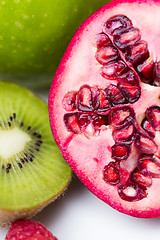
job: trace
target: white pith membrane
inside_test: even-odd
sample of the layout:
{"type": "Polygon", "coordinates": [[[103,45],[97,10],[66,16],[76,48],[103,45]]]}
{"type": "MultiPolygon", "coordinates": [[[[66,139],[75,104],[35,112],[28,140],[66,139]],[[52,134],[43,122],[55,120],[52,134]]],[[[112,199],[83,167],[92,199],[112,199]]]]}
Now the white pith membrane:
{"type": "Polygon", "coordinates": [[[31,141],[31,137],[23,131],[17,127],[12,128],[14,129],[4,130],[0,129],[0,158],[4,159],[4,161],[10,158],[14,155],[15,155],[24,150],[27,142],[31,141]]]}
{"type": "MultiPolygon", "coordinates": [[[[149,1],[145,1],[145,3],[130,2],[129,4],[126,2],[118,4],[114,6],[114,3],[103,8],[97,12],[83,24],[73,39],[57,72],[50,92],[50,112],[51,126],[56,140],[59,145],[64,157],[84,184],[97,196],[108,203],[113,207],[128,214],[139,217],[154,217],[160,215],[160,178],[152,178],[152,186],[147,188],[147,196],[141,200],[134,202],[125,201],[120,198],[117,191],[117,187],[106,183],[103,179],[103,170],[106,165],[113,160],[111,156],[111,147],[115,142],[112,136],[112,127],[108,125],[102,127],[99,135],[90,136],[83,134],[73,134],[67,130],[62,117],[67,113],[62,105],[62,99],[67,92],[72,91],[78,91],[82,85],[87,84],[91,86],[97,86],[103,89],[107,88],[110,84],[116,84],[116,80],[107,80],[100,75],[101,64],[98,63],[95,58],[96,49],[92,44],[95,35],[103,31],[104,23],[111,17],[118,14],[126,15],[132,22],[134,27],[137,27],[140,31],[141,39],[147,42],[149,51],[154,61],[160,61],[159,56],[156,54],[160,52],[160,46],[158,43],[159,35],[158,37],[160,20],[159,13],[160,7],[159,2],[153,1],[152,8],[149,1]],[[135,11],[132,10],[136,8],[136,18],[135,11]],[[154,19],[154,28],[153,25],[153,17],[154,19]]],[[[135,103],[129,105],[134,109],[136,116],[136,120],[140,125],[144,118],[146,109],[152,105],[156,105],[160,106],[160,88],[140,82],[141,96],[135,103]]],[[[121,161],[120,165],[122,170],[121,183],[125,182],[126,176],[136,168],[140,154],[136,147],[132,144],[131,152],[127,160],[121,161]]],[[[160,134],[157,130],[154,140],[159,147],[160,145],[160,134]]],[[[128,187],[125,191],[127,191],[129,195],[133,196],[136,192],[132,188],[128,187]]],[[[160,157],[160,147],[154,155],[160,157]]],[[[90,129],[91,135],[94,131],[90,129]]]]}

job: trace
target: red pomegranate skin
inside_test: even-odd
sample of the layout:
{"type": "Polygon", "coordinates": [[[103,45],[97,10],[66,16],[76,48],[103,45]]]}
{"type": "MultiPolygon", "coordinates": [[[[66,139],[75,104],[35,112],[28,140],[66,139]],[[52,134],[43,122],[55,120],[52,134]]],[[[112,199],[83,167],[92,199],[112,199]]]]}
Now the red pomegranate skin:
{"type": "Polygon", "coordinates": [[[11,224],[11,226],[7,233],[5,240],[57,240],[57,238],[53,236],[53,234],[49,231],[47,229],[43,224],[33,221],[29,220],[20,220],[11,224]]]}
{"type": "MultiPolygon", "coordinates": [[[[160,22],[160,2],[156,0],[126,0],[115,0],[105,5],[83,22],[73,37],[65,53],[57,70],[50,89],[49,98],[49,113],[52,132],[62,154],[65,159],[82,182],[92,193],[115,209],[121,212],[135,217],[144,218],[160,217],[160,178],[156,176],[156,169],[153,169],[155,173],[150,180],[150,176],[143,176],[140,182],[148,180],[151,184],[144,186],[133,181],[132,173],[137,169],[137,163],[140,158],[149,154],[158,162],[160,157],[160,135],[159,130],[155,130],[153,125],[160,123],[159,116],[159,112],[153,113],[151,120],[147,114],[147,109],[152,110],[152,106],[160,106],[160,90],[159,85],[160,73],[159,69],[160,53],[160,32],[159,28],[160,22]],[[127,16],[128,20],[126,28],[122,33],[118,30],[107,32],[105,25],[108,20],[120,15],[121,16],[127,16]],[[126,120],[119,122],[120,114],[116,115],[118,124],[113,126],[109,119],[114,109],[125,106],[129,106],[134,113],[131,118],[127,117],[127,125],[126,120]],[[115,184],[111,184],[104,181],[104,168],[115,160],[116,167],[115,172],[120,174],[120,180],[115,184]],[[129,155],[126,159],[119,161],[117,157],[112,158],[112,146],[115,144],[125,144],[129,147],[129,155]],[[111,84],[116,85],[127,101],[123,103],[121,96],[116,97],[116,101],[110,101],[107,97],[107,88],[111,89],[111,84]],[[125,133],[124,127],[128,136],[127,143],[123,137],[123,142],[116,142],[111,133],[123,130],[123,136],[125,133]],[[142,121],[146,118],[155,132],[150,135],[151,130],[143,129],[141,125],[142,121]],[[111,62],[117,64],[115,68],[117,72],[109,72],[110,76],[106,75],[106,68],[104,71],[104,66],[112,66],[115,64],[107,65],[111,62]],[[130,33],[131,43],[134,47],[126,45],[126,49],[118,43],[127,41],[128,32],[130,33]],[[78,101],[73,104],[73,96],[69,102],[68,97],[73,92],[76,94],[78,101]],[[140,58],[135,53],[139,46],[140,58]],[[134,79],[130,79],[128,72],[131,76],[134,72],[134,79]],[[100,60],[105,55],[106,63],[100,60]],[[121,98],[121,104],[114,105],[121,98]],[[131,130],[127,126],[134,125],[131,130]],[[63,106],[66,101],[69,105],[63,106]],[[101,39],[98,34],[103,34],[101,39]],[[129,57],[131,53],[136,55],[129,57]],[[98,118],[97,123],[93,121],[98,118]],[[107,54],[112,54],[110,58],[107,54]],[[109,38],[105,37],[104,32],[109,38]],[[65,94],[68,98],[65,100],[65,94]]],[[[157,172],[160,164],[156,162],[157,172]]],[[[116,92],[113,92],[112,97],[115,96],[116,92]]],[[[128,114],[128,112],[124,112],[124,116],[128,114]]],[[[141,171],[138,177],[142,176],[141,171]]],[[[144,165],[148,168],[150,165],[144,165]]],[[[111,170],[106,173],[110,174],[111,170]]],[[[120,157],[122,153],[118,153],[120,157]]],[[[114,174],[110,177],[114,178],[114,174]]],[[[146,172],[151,171],[147,169],[146,172]]]]}

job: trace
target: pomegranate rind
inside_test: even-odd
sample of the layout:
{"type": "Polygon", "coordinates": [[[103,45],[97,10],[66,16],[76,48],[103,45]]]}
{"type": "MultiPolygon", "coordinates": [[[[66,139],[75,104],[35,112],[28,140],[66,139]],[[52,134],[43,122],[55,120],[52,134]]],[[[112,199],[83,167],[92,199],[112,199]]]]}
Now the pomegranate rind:
{"type": "MultiPolygon", "coordinates": [[[[80,134],[75,137],[73,133],[68,132],[63,121],[63,117],[66,112],[62,105],[62,99],[66,93],[73,90],[77,91],[82,85],[87,84],[91,86],[98,85],[105,89],[108,81],[99,74],[101,66],[95,59],[95,51],[91,41],[97,34],[102,32],[105,23],[107,19],[114,15],[121,14],[127,15],[132,21],[134,26],[140,29],[141,35],[141,39],[147,41],[151,53],[155,54],[160,51],[159,41],[154,39],[159,39],[159,29],[160,19],[159,14],[160,6],[160,2],[156,0],[149,1],[149,0],[136,1],[130,0],[118,0],[109,3],[98,10],[81,25],[73,37],[64,55],[58,68],[51,86],[49,96],[49,111],[51,128],[55,139],[63,156],[76,174],[87,188],[99,198],[115,209],[126,214],[136,217],[143,218],[151,218],[160,216],[160,191],[158,185],[158,180],[153,179],[152,186],[147,191],[147,197],[137,202],[131,202],[125,201],[119,197],[116,187],[105,183],[102,175],[104,166],[112,161],[111,154],[111,146],[115,143],[112,137],[112,130],[107,126],[107,131],[101,131],[100,135],[92,138],[87,138],[80,134]],[[154,22],[154,26],[150,21],[152,15],[154,22]]],[[[143,120],[146,109],[152,105],[159,105],[159,89],[153,86],[150,86],[140,83],[141,89],[141,95],[140,99],[131,105],[136,113],[136,118],[139,124],[143,120]]],[[[132,158],[123,163],[124,172],[132,171],[136,167],[135,163],[139,157],[137,150],[132,147],[132,158]]],[[[109,79],[109,84],[116,83],[109,79]]]]}

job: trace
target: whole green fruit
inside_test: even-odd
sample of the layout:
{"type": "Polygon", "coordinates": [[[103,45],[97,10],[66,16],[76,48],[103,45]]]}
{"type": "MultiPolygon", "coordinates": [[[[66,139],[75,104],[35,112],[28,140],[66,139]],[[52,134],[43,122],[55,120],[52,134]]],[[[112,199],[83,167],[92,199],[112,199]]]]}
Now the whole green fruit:
{"type": "Polygon", "coordinates": [[[49,88],[51,82],[53,78],[55,71],[66,48],[72,36],[80,24],[94,11],[107,2],[106,0],[27,0],[2,0],[0,3],[0,79],[6,79],[17,82],[32,88],[49,88]]]}

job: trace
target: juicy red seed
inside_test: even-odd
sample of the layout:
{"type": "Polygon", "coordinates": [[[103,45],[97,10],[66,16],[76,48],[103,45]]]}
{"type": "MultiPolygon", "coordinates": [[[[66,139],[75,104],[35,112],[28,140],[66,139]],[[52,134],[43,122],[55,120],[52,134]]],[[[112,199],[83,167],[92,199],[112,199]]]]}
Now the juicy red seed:
{"type": "Polygon", "coordinates": [[[159,61],[155,63],[154,72],[154,84],[158,86],[160,86],[160,61],[159,61]]]}
{"type": "Polygon", "coordinates": [[[128,145],[124,144],[114,144],[112,147],[112,158],[116,160],[116,161],[120,161],[125,160],[128,158],[130,151],[130,147],[128,145]]]}
{"type": "Polygon", "coordinates": [[[131,180],[135,182],[136,183],[141,186],[148,187],[152,185],[152,178],[147,176],[143,175],[141,171],[140,171],[136,168],[131,174],[131,180]]]}
{"type": "Polygon", "coordinates": [[[134,86],[137,85],[135,86],[139,86],[139,79],[137,75],[134,71],[131,70],[127,72],[122,75],[119,80],[121,81],[119,82],[126,83],[127,83],[134,86]]]}
{"type": "Polygon", "coordinates": [[[80,111],[91,111],[93,110],[92,105],[92,96],[91,87],[88,85],[82,85],[77,94],[77,106],[80,111]]]}
{"type": "Polygon", "coordinates": [[[129,106],[118,106],[110,110],[110,112],[108,116],[108,121],[111,126],[115,128],[119,129],[123,127],[124,127],[129,124],[129,123],[134,121],[135,115],[133,108],[132,108],[129,106]]]}
{"type": "Polygon", "coordinates": [[[149,54],[148,47],[146,41],[139,41],[132,46],[128,48],[125,54],[125,56],[126,60],[130,62],[135,66],[141,63],[147,59],[148,57],[149,59],[149,54]]]}
{"type": "Polygon", "coordinates": [[[66,93],[64,97],[62,102],[63,106],[66,111],[72,111],[76,109],[76,93],[75,91],[71,91],[67,93],[66,93]]]}
{"type": "Polygon", "coordinates": [[[97,34],[94,39],[93,44],[95,47],[100,48],[105,46],[106,45],[110,44],[111,42],[111,41],[108,35],[104,33],[99,33],[101,34],[97,34]]]}
{"type": "Polygon", "coordinates": [[[121,60],[117,61],[113,61],[108,63],[109,64],[103,65],[103,66],[100,70],[101,75],[105,78],[110,80],[115,79],[116,81],[119,77],[120,76],[125,72],[126,72],[128,68],[126,64],[121,60]]]}
{"type": "Polygon", "coordinates": [[[64,115],[64,122],[66,126],[67,129],[71,132],[76,133],[74,134],[86,133],[86,132],[90,134],[91,135],[95,135],[93,134],[97,132],[95,131],[99,131],[102,125],[108,125],[108,116],[105,115],[103,116],[95,114],[91,114],[83,113],[75,112],[77,113],[68,113],[64,115]]]}
{"type": "Polygon", "coordinates": [[[151,156],[145,156],[143,157],[138,160],[138,164],[137,166],[139,170],[143,173],[143,175],[154,178],[160,178],[160,163],[156,161],[156,159],[151,156]]]}
{"type": "Polygon", "coordinates": [[[113,138],[116,141],[114,142],[120,143],[131,144],[133,141],[135,136],[136,130],[134,126],[134,125],[129,123],[128,125],[123,128],[116,130],[117,129],[113,130],[112,134],[113,138]]]}
{"type": "Polygon", "coordinates": [[[108,116],[106,115],[103,116],[94,114],[92,117],[93,124],[96,130],[99,129],[102,125],[106,125],[104,126],[108,125],[108,116]]]}
{"type": "Polygon", "coordinates": [[[118,170],[115,162],[110,162],[109,164],[104,167],[103,176],[104,181],[112,185],[117,185],[120,181],[120,175],[119,170],[118,170]]]}
{"type": "Polygon", "coordinates": [[[135,145],[139,150],[141,153],[148,154],[152,154],[156,152],[157,150],[157,146],[155,142],[154,143],[153,139],[147,136],[141,135],[143,134],[137,134],[135,138],[135,145]]]}
{"type": "Polygon", "coordinates": [[[148,120],[154,129],[154,130],[159,131],[160,131],[160,107],[156,105],[152,105],[154,106],[150,106],[149,109],[148,107],[145,113],[148,120]]]}
{"type": "Polygon", "coordinates": [[[104,31],[112,35],[113,34],[119,33],[123,30],[131,27],[132,25],[132,23],[130,19],[124,15],[118,15],[114,16],[107,20],[105,24],[104,31]]]}
{"type": "Polygon", "coordinates": [[[131,202],[138,201],[146,197],[147,197],[146,188],[145,188],[141,186],[141,187],[137,184],[132,182],[128,182],[124,184],[119,186],[119,187],[118,191],[119,195],[123,200],[131,202]]]}
{"type": "Polygon", "coordinates": [[[155,63],[154,62],[152,58],[150,56],[148,59],[141,64],[138,65],[136,70],[138,73],[141,79],[141,81],[145,82],[146,83],[152,84],[153,82],[153,72],[155,63]]]}
{"type": "Polygon", "coordinates": [[[81,131],[79,123],[79,113],[68,113],[64,115],[64,122],[65,124],[67,129],[72,132],[76,134],[79,134],[81,131]]]}
{"type": "Polygon", "coordinates": [[[154,138],[155,136],[155,131],[150,123],[147,119],[148,118],[144,118],[141,124],[142,128],[152,137],[154,138]]]}
{"type": "Polygon", "coordinates": [[[124,50],[129,47],[134,45],[135,43],[139,41],[141,37],[140,34],[139,29],[135,28],[129,28],[131,29],[127,29],[120,33],[121,34],[114,35],[113,40],[115,44],[119,49],[123,51],[124,50]]]}
{"type": "Polygon", "coordinates": [[[112,45],[108,45],[110,46],[106,46],[99,49],[96,54],[96,59],[99,63],[103,65],[104,64],[106,64],[111,61],[119,59],[120,55],[119,57],[119,52],[117,48],[112,45]]]}
{"type": "Polygon", "coordinates": [[[102,125],[107,125],[107,116],[102,116],[95,114],[80,114],[79,116],[79,120],[78,122],[80,126],[82,131],[85,131],[88,125],[91,124],[93,125],[94,129],[95,130],[99,130],[102,125]]]}
{"type": "Polygon", "coordinates": [[[105,90],[107,91],[107,95],[110,105],[116,105],[120,104],[125,103],[126,99],[125,101],[125,98],[121,92],[118,87],[112,84],[105,90]]]}
{"type": "Polygon", "coordinates": [[[99,112],[104,112],[110,109],[111,108],[110,104],[108,100],[107,92],[105,90],[101,89],[99,90],[98,103],[99,101],[97,112],[101,113],[99,112]]]}
{"type": "Polygon", "coordinates": [[[119,89],[120,89],[128,102],[133,103],[137,101],[140,97],[141,93],[140,87],[135,85],[134,87],[133,85],[126,83],[128,82],[122,82],[118,84],[119,89]]]}

